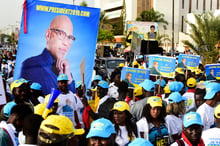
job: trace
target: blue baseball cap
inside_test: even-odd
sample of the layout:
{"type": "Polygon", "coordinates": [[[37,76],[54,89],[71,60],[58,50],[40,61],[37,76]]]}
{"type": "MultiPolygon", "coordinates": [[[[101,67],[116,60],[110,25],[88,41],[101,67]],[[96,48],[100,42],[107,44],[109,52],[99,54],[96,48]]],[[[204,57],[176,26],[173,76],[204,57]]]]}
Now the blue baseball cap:
{"type": "Polygon", "coordinates": [[[107,82],[103,80],[102,80],[98,82],[97,86],[100,86],[102,88],[109,88],[108,82],[107,82]]]}
{"type": "Polygon", "coordinates": [[[220,83],[214,82],[210,82],[212,83],[208,83],[206,87],[206,94],[204,98],[205,99],[212,99],[218,91],[219,93],[220,91],[220,83]]]}
{"type": "Polygon", "coordinates": [[[170,94],[168,98],[168,102],[171,103],[178,103],[182,101],[186,101],[187,99],[185,97],[181,96],[182,95],[178,92],[174,92],[170,94]]]}
{"type": "Polygon", "coordinates": [[[9,102],[4,106],[3,111],[5,117],[9,117],[11,113],[11,109],[17,104],[13,101],[9,102]]]}
{"type": "Polygon", "coordinates": [[[145,146],[152,146],[154,145],[147,140],[143,138],[137,138],[134,140],[129,144],[127,145],[130,146],[142,146],[140,145],[145,146]]]}
{"type": "Polygon", "coordinates": [[[148,79],[145,79],[144,82],[140,83],[139,86],[145,88],[143,89],[150,92],[155,90],[155,87],[154,82],[148,79]]]}
{"type": "Polygon", "coordinates": [[[37,90],[42,90],[42,86],[38,83],[34,83],[36,82],[32,83],[33,84],[29,87],[32,89],[37,90]]]}
{"type": "Polygon", "coordinates": [[[75,83],[75,88],[79,88],[82,84],[82,81],[79,81],[75,83]]]}
{"type": "Polygon", "coordinates": [[[143,55],[139,55],[138,59],[142,59],[143,57],[143,55]]]}
{"type": "Polygon", "coordinates": [[[108,121],[110,120],[103,118],[99,118],[101,119],[98,119],[94,121],[91,123],[91,127],[87,136],[86,137],[86,138],[97,137],[107,138],[111,136],[111,134],[115,134],[115,130],[114,126],[111,121],[108,121]]]}
{"type": "Polygon", "coordinates": [[[57,79],[57,81],[61,81],[65,80],[68,81],[68,76],[65,74],[60,74],[57,79]]]}
{"type": "Polygon", "coordinates": [[[203,125],[200,114],[199,114],[196,112],[190,112],[186,114],[185,114],[183,119],[183,123],[184,127],[188,127],[192,125],[199,125],[203,126],[203,125]]]}
{"type": "Polygon", "coordinates": [[[170,91],[173,92],[180,92],[184,86],[182,82],[173,81],[175,82],[171,82],[169,86],[170,91]]]}
{"type": "Polygon", "coordinates": [[[28,81],[26,79],[22,78],[18,79],[19,81],[24,83],[28,83],[28,81]]]}
{"type": "MultiPolygon", "coordinates": [[[[159,86],[164,87],[165,87],[166,83],[164,79],[161,79],[161,85],[159,86]]],[[[160,79],[159,79],[153,83],[156,85],[159,85],[160,81],[160,79]]]]}
{"type": "Polygon", "coordinates": [[[99,75],[95,75],[94,79],[92,80],[100,80],[98,81],[102,80],[102,77],[99,75]]]}

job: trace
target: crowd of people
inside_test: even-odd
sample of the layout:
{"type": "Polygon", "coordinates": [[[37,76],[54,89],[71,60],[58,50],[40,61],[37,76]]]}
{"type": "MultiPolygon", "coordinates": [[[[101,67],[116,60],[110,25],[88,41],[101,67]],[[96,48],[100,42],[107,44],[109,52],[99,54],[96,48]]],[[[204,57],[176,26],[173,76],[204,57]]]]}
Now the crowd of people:
{"type": "MultiPolygon", "coordinates": [[[[57,78],[57,89],[61,92],[53,103],[46,117],[44,114],[51,99],[51,94],[45,95],[42,92],[42,86],[38,83],[22,78],[13,81],[13,73],[16,55],[5,51],[1,58],[1,75],[3,79],[4,86],[7,103],[1,106],[0,121],[0,146],[16,146],[35,145],[44,146],[48,145],[55,146],[77,145],[106,146],[136,146],[140,145],[153,146],[176,146],[180,145],[191,146],[220,145],[220,105],[218,105],[220,98],[220,80],[205,81],[204,68],[201,64],[198,69],[185,71],[183,68],[176,68],[176,75],[174,79],[152,76],[138,85],[133,85],[127,80],[121,80],[121,71],[124,65],[120,64],[111,74],[110,79],[104,80],[102,76],[98,75],[93,76],[91,88],[86,86],[80,81],[75,83],[75,92],[69,89],[68,84],[69,79],[67,74],[60,74],[57,78]]],[[[133,63],[133,67],[140,68],[144,58],[140,57],[137,61],[133,63]]]]}

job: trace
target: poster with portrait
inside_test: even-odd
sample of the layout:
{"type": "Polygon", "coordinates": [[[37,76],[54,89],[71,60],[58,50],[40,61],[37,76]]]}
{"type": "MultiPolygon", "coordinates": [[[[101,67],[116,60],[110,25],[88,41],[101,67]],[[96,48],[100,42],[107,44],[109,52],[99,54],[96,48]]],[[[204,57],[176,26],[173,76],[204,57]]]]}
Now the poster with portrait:
{"type": "Polygon", "coordinates": [[[208,64],[206,65],[205,66],[205,70],[206,80],[211,80],[220,79],[220,64],[208,64]]]}
{"type": "Polygon", "coordinates": [[[136,32],[140,35],[141,39],[150,40],[157,40],[158,30],[158,23],[156,22],[150,22],[134,21],[127,21],[126,27],[127,33],[128,35],[128,32],[133,31],[131,32],[136,32]]]}
{"type": "Polygon", "coordinates": [[[150,70],[150,74],[153,75],[161,76],[169,78],[174,78],[175,76],[175,69],[176,59],[173,57],[158,56],[154,55],[149,55],[148,57],[149,63],[148,67],[150,70]]]}
{"type": "Polygon", "coordinates": [[[127,82],[129,87],[134,87],[138,85],[146,79],[149,79],[150,71],[147,69],[129,68],[131,67],[123,67],[121,73],[121,80],[125,81],[126,82],[127,82]]]}
{"type": "Polygon", "coordinates": [[[85,81],[86,87],[90,86],[91,79],[93,70],[96,47],[98,30],[100,13],[100,9],[96,8],[83,7],[79,6],[35,0],[27,0],[27,9],[23,11],[18,47],[14,79],[23,78],[29,81],[41,83],[43,94],[49,94],[52,87],[57,88],[57,78],[59,74],[67,74],[68,78],[68,84],[69,90],[74,90],[75,82],[79,81],[81,80],[80,69],[80,63],[85,57],[85,81]],[[27,33],[23,31],[26,27],[27,33]],[[27,16],[25,20],[25,16],[27,16]]]}
{"type": "Polygon", "coordinates": [[[200,56],[196,55],[180,54],[178,58],[178,62],[177,67],[180,67],[186,69],[186,68],[190,70],[197,69],[199,65],[200,60],[200,56]]]}

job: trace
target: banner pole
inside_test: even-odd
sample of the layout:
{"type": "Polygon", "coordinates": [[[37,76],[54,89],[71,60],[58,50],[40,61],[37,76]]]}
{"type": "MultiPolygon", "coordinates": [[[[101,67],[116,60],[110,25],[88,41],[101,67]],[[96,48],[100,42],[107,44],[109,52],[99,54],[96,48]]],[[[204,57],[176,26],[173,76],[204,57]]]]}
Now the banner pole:
{"type": "Polygon", "coordinates": [[[162,77],[160,76],[159,84],[158,91],[159,96],[160,94],[161,81],[162,77]]]}

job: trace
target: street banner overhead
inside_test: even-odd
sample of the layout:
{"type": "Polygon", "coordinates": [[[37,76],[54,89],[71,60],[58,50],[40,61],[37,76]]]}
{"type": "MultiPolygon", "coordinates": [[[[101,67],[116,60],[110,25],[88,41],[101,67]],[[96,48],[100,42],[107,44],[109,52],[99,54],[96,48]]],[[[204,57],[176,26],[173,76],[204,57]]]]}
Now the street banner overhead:
{"type": "Polygon", "coordinates": [[[59,3],[34,0],[27,0],[26,7],[23,11],[18,47],[14,79],[23,78],[29,81],[40,83],[42,86],[43,94],[49,94],[52,88],[57,88],[57,78],[59,74],[66,74],[68,77],[68,84],[69,90],[75,91],[75,84],[74,82],[81,81],[80,66],[81,61],[85,58],[85,81],[86,87],[89,87],[91,83],[96,47],[98,30],[100,13],[100,9],[96,8],[84,7],[59,3]],[[27,30],[27,33],[22,29],[27,30]]]}
{"type": "Polygon", "coordinates": [[[209,64],[205,65],[205,72],[206,78],[207,80],[211,80],[220,79],[220,64],[209,64]]]}
{"type": "Polygon", "coordinates": [[[176,59],[172,57],[158,56],[154,55],[150,55],[148,56],[149,58],[149,68],[151,72],[149,73],[152,75],[156,75],[165,77],[170,78],[174,78],[175,76],[175,69],[176,59]]]}
{"type": "Polygon", "coordinates": [[[178,58],[178,62],[177,67],[180,67],[186,69],[186,68],[190,70],[193,70],[198,68],[200,60],[200,56],[196,55],[190,55],[184,54],[180,54],[178,58]]]}
{"type": "Polygon", "coordinates": [[[150,71],[147,69],[129,68],[131,67],[123,67],[121,73],[121,80],[123,80],[128,83],[129,87],[134,87],[138,85],[146,79],[149,79],[150,71]]]}
{"type": "Polygon", "coordinates": [[[150,22],[134,21],[127,21],[127,26],[126,24],[127,35],[128,33],[128,32],[133,31],[131,32],[136,32],[140,35],[142,39],[149,40],[157,40],[158,32],[158,23],[156,22],[150,22]],[[154,29],[151,28],[154,26],[154,29]]]}

